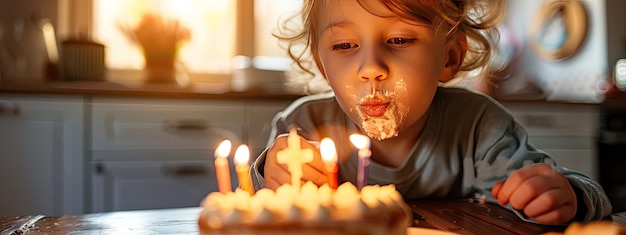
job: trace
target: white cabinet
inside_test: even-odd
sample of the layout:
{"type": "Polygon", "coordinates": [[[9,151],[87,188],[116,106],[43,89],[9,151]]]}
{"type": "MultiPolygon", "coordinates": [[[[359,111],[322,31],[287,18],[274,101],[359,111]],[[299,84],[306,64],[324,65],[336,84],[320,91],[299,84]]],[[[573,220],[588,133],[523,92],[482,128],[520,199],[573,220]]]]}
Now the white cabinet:
{"type": "Polygon", "coordinates": [[[598,105],[592,104],[579,104],[557,103],[535,102],[505,102],[504,105],[512,112],[515,117],[526,129],[529,135],[529,141],[536,147],[545,151],[557,161],[560,165],[583,172],[592,178],[598,180],[597,157],[597,134],[599,126],[599,114],[598,105]]]}
{"type": "Polygon", "coordinates": [[[32,214],[58,215],[83,213],[84,194],[83,169],[84,158],[83,145],[83,117],[84,105],[82,96],[63,96],[25,95],[0,93],[0,184],[2,188],[0,195],[0,216],[32,214]]]}
{"type": "Polygon", "coordinates": [[[290,101],[228,100],[134,98],[109,98],[93,97],[91,104],[91,113],[92,141],[89,151],[91,155],[91,190],[92,212],[120,210],[148,209],[193,206],[198,206],[203,198],[210,192],[217,191],[217,182],[213,164],[215,148],[223,139],[230,139],[233,144],[230,160],[232,186],[237,187],[237,178],[232,157],[235,148],[240,144],[249,144],[253,157],[264,148],[269,134],[270,122],[274,114],[288,105],[290,101]]]}

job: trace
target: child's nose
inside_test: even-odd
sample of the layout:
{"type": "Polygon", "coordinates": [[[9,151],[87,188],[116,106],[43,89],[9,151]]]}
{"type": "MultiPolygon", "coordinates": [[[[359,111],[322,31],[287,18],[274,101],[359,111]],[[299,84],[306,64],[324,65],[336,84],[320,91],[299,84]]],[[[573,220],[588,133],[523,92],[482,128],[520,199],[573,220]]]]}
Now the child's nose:
{"type": "Polygon", "coordinates": [[[362,81],[371,81],[369,82],[378,81],[382,81],[388,78],[388,70],[382,58],[382,55],[379,55],[380,52],[377,52],[373,50],[369,52],[363,53],[362,62],[361,68],[359,72],[359,79],[362,81]]]}

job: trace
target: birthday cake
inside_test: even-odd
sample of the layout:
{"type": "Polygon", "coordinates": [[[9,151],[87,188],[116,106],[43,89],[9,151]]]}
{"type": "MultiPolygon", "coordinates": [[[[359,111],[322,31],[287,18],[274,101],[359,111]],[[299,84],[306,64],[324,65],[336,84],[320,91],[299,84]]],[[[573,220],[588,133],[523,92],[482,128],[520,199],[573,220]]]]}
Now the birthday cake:
{"type": "Polygon", "coordinates": [[[335,191],[325,184],[319,187],[308,181],[299,189],[288,184],[283,185],[274,191],[269,189],[261,189],[253,195],[243,190],[238,189],[234,192],[223,193],[219,192],[210,193],[201,203],[202,209],[198,221],[201,234],[318,234],[331,235],[335,234],[386,235],[395,235],[406,234],[411,222],[411,213],[410,209],[393,185],[379,186],[372,185],[363,187],[360,191],[352,184],[348,182],[340,185],[335,191]]]}

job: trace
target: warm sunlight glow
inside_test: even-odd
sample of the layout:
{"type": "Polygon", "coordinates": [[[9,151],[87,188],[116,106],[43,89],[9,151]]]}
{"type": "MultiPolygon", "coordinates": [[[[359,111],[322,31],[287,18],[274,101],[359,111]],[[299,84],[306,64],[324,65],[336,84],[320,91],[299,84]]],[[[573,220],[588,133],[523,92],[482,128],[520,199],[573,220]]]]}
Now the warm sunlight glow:
{"type": "Polygon", "coordinates": [[[143,69],[144,61],[140,48],[119,30],[120,25],[131,28],[137,25],[143,14],[157,14],[167,19],[178,20],[181,26],[189,29],[191,33],[190,40],[180,50],[179,61],[188,71],[210,73],[228,73],[230,69],[230,60],[234,56],[236,20],[235,15],[235,1],[213,0],[162,0],[158,1],[150,0],[94,0],[94,38],[107,46],[107,64],[108,68],[125,69],[143,69]]]}
{"type": "Polygon", "coordinates": [[[336,147],[335,146],[334,142],[329,138],[323,138],[320,144],[320,149],[322,160],[326,163],[333,163],[337,161],[336,147]]]}
{"type": "MultiPolygon", "coordinates": [[[[237,44],[236,32],[250,32],[243,37],[254,42],[254,56],[266,56],[288,58],[284,49],[279,46],[278,41],[272,34],[278,25],[278,21],[297,11],[302,4],[302,0],[255,0],[253,4],[241,6],[244,12],[254,13],[248,16],[237,16],[237,1],[227,0],[93,0],[93,28],[90,32],[94,40],[106,45],[106,67],[113,70],[139,70],[144,68],[144,60],[141,49],[119,29],[120,25],[131,28],[137,25],[145,14],[157,14],[168,20],[177,20],[181,26],[189,29],[191,37],[180,49],[178,56],[178,64],[186,71],[192,73],[227,74],[231,72],[231,60],[239,53],[250,53],[244,45],[237,44]],[[242,18],[250,18],[254,19],[254,25],[246,24],[238,24],[242,18]]],[[[79,25],[81,31],[88,30],[89,25],[79,25]]]]}
{"type": "Polygon", "coordinates": [[[351,134],[349,138],[354,146],[359,149],[365,149],[369,147],[369,141],[370,141],[368,137],[358,134],[351,134]]]}
{"type": "Polygon", "coordinates": [[[255,48],[257,55],[277,57],[288,58],[285,50],[278,47],[278,43],[276,39],[272,34],[279,22],[295,13],[299,11],[302,5],[303,0],[254,0],[255,26],[255,48]]]}
{"type": "Polygon", "coordinates": [[[235,154],[234,160],[236,164],[241,164],[245,163],[247,164],[249,160],[250,156],[250,151],[247,145],[243,144],[236,149],[235,154]]]}
{"type": "Polygon", "coordinates": [[[215,152],[215,157],[221,157],[226,158],[229,154],[230,153],[232,144],[230,140],[223,140],[218,147],[215,152]]]}

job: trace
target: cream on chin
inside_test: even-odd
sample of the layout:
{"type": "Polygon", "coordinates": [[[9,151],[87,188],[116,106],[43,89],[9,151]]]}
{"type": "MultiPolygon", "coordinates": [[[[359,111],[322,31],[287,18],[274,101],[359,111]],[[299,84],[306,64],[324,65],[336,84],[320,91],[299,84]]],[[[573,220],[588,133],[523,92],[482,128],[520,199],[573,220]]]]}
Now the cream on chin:
{"type": "Polygon", "coordinates": [[[373,117],[366,115],[359,111],[359,115],[362,121],[361,126],[368,136],[379,141],[398,136],[399,125],[399,121],[392,111],[395,106],[392,106],[390,110],[387,110],[383,116],[377,117],[373,117]]]}

